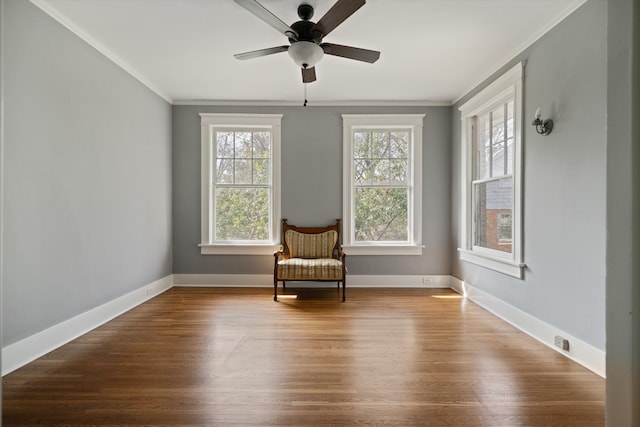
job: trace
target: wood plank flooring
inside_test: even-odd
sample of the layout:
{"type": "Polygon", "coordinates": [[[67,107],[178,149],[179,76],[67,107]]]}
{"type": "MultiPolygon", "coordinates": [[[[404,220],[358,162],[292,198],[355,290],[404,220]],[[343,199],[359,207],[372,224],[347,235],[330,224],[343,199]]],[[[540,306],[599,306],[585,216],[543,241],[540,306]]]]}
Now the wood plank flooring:
{"type": "Polygon", "coordinates": [[[448,290],[404,289],[348,289],[346,303],[340,303],[337,289],[288,290],[299,297],[273,302],[270,289],[206,288],[174,288],[144,304],[3,378],[3,425],[174,425],[259,426],[510,426],[604,426],[604,380],[448,290]]]}

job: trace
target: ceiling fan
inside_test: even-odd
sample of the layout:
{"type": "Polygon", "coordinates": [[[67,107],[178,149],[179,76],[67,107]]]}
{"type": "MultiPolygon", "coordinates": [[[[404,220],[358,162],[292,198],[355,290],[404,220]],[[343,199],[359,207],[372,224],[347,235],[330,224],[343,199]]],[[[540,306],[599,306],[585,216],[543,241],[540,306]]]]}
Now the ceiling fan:
{"type": "Polygon", "coordinates": [[[236,59],[244,60],[287,51],[296,64],[301,68],[303,83],[309,83],[316,80],[315,64],[326,54],[371,63],[377,62],[381,52],[371,50],[329,43],[323,43],[323,39],[332,31],[365,4],[366,0],[338,0],[317,23],[310,20],[313,16],[314,7],[304,2],[298,6],[297,12],[301,20],[294,23],[289,26],[255,0],[233,0],[238,4],[246,9],[283,34],[289,39],[290,45],[278,46],[234,55],[236,59]]]}

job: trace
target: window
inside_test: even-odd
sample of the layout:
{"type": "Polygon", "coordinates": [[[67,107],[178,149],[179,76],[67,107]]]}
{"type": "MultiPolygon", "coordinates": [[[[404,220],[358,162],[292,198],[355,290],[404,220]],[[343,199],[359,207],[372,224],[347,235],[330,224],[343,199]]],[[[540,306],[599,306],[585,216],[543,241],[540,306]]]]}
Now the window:
{"type": "Polygon", "coordinates": [[[343,115],[344,172],[343,176],[344,184],[343,192],[344,244],[350,255],[421,254],[421,172],[423,115],[343,115]]]}
{"type": "Polygon", "coordinates": [[[205,114],[201,113],[202,197],[202,227],[201,254],[271,254],[278,247],[280,206],[280,129],[281,115],[205,114]]]}
{"type": "Polygon", "coordinates": [[[462,150],[462,236],[461,259],[517,277],[521,277],[523,266],[521,256],[521,221],[522,131],[522,64],[519,64],[460,107],[463,139],[462,150]]]}

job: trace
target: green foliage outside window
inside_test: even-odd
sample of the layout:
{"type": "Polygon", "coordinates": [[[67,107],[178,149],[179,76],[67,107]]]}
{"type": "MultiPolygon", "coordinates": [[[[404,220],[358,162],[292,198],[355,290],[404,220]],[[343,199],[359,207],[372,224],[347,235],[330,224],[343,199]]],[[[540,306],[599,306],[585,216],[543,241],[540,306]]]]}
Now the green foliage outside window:
{"type": "Polygon", "coordinates": [[[253,241],[268,240],[270,227],[271,161],[271,133],[266,131],[250,131],[227,130],[216,132],[215,185],[215,241],[253,241]]]}
{"type": "Polygon", "coordinates": [[[409,142],[410,132],[406,130],[373,130],[354,132],[354,196],[355,218],[355,241],[408,241],[408,180],[409,142]]]}

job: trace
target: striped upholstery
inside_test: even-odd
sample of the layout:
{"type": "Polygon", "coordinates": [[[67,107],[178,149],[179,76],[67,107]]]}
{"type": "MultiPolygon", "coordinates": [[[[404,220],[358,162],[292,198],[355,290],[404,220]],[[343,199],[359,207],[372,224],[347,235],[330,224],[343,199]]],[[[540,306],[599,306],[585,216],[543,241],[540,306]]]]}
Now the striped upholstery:
{"type": "Polygon", "coordinates": [[[317,234],[310,234],[302,233],[292,230],[287,230],[285,234],[285,240],[289,250],[290,258],[333,258],[333,250],[337,242],[338,234],[336,231],[332,230],[317,234]]]}
{"type": "Polygon", "coordinates": [[[284,259],[277,262],[277,278],[280,280],[342,280],[342,261],[331,258],[319,258],[315,259],[297,258],[284,259]]]}

